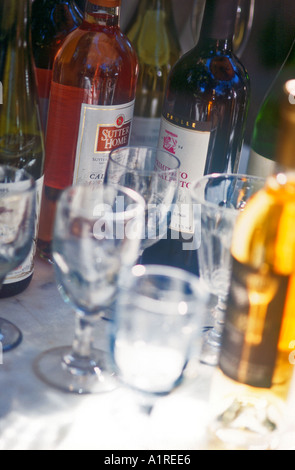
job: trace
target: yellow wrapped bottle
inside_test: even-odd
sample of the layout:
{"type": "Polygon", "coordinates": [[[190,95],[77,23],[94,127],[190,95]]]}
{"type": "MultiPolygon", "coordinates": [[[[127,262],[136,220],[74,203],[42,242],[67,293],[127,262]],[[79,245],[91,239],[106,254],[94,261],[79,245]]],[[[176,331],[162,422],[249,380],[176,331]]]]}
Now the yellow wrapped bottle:
{"type": "Polygon", "coordinates": [[[285,83],[284,96],[281,108],[279,145],[277,149],[277,160],[281,166],[273,176],[268,179],[265,188],[254,196],[237,221],[232,244],[233,272],[218,372],[212,385],[212,402],[214,406],[215,420],[212,426],[216,435],[223,441],[233,441],[240,446],[268,445],[280,425],[282,416],[281,412],[287,399],[294,368],[295,327],[295,173],[289,169],[295,167],[295,108],[294,104],[295,81],[285,83]]]}

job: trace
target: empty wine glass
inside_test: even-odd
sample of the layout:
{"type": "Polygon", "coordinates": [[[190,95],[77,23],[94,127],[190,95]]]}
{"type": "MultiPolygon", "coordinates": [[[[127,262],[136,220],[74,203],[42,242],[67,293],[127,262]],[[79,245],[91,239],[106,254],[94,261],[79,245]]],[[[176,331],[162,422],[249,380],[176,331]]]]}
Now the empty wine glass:
{"type": "Polygon", "coordinates": [[[35,372],[46,383],[61,390],[80,394],[102,392],[112,390],[115,385],[113,374],[108,367],[108,357],[105,352],[94,347],[93,333],[95,324],[104,314],[105,309],[109,309],[116,297],[120,275],[123,269],[133,265],[138,256],[144,213],[144,201],[137,193],[127,188],[122,188],[112,185],[78,185],[64,190],[58,205],[54,232],[53,251],[58,287],[65,301],[73,305],[76,310],[76,335],[72,346],[61,347],[45,352],[38,357],[35,363],[35,372]]]}
{"type": "Polygon", "coordinates": [[[111,348],[113,361],[117,376],[121,382],[140,395],[142,400],[141,407],[150,414],[156,398],[168,394],[181,383],[184,371],[193,352],[198,354],[208,296],[202,282],[196,276],[178,268],[150,265],[146,266],[138,265],[132,268],[132,272],[119,292],[111,337],[111,348]]]}
{"type": "Polygon", "coordinates": [[[113,151],[110,156],[106,172],[105,181],[111,183],[117,183],[125,187],[129,187],[139,193],[144,199],[146,203],[145,220],[144,232],[142,237],[141,250],[141,255],[146,248],[148,248],[167,235],[168,226],[169,227],[174,206],[177,202],[177,198],[179,185],[179,174],[180,162],[178,158],[165,151],[150,147],[125,147],[113,151]]]}
{"type": "MultiPolygon", "coordinates": [[[[19,169],[15,169],[8,166],[0,166],[0,286],[2,286],[7,274],[19,267],[29,254],[33,245],[35,230],[35,208],[36,200],[35,183],[32,177],[26,171],[19,169]]],[[[8,321],[0,318],[0,339],[2,350],[4,352],[12,349],[19,345],[22,339],[22,333],[15,325],[8,321]]]]}
{"type": "Polygon", "coordinates": [[[245,207],[249,198],[264,186],[266,179],[243,175],[221,174],[207,175],[192,184],[191,194],[193,203],[196,207],[201,206],[201,243],[198,252],[198,259],[200,275],[211,294],[218,298],[218,302],[212,313],[214,327],[209,329],[205,336],[201,358],[202,362],[214,366],[218,364],[224,321],[224,317],[231,279],[232,264],[231,247],[233,232],[237,216],[245,207]]]}

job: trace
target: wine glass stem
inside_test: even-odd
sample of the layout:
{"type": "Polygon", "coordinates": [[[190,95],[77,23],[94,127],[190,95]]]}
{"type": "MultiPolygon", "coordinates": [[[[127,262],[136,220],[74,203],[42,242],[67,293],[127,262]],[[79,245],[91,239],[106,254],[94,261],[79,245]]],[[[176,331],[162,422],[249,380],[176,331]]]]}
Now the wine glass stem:
{"type": "Polygon", "coordinates": [[[93,349],[94,337],[93,333],[94,327],[93,323],[87,318],[76,315],[76,323],[75,338],[73,342],[73,353],[80,357],[90,357],[93,349]]]}
{"type": "Polygon", "coordinates": [[[220,344],[221,339],[223,332],[224,324],[224,320],[226,307],[226,303],[222,298],[218,298],[218,303],[214,310],[214,314],[215,318],[214,326],[210,333],[210,337],[211,341],[213,341],[219,344],[220,344]]]}

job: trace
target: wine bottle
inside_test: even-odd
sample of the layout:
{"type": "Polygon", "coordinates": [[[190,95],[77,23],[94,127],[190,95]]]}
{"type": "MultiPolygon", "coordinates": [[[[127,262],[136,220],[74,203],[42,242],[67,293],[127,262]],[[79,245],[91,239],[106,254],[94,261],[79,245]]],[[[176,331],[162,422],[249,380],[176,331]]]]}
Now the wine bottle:
{"type": "Polygon", "coordinates": [[[162,110],[167,79],[172,67],[181,56],[181,49],[175,24],[171,0],[140,0],[135,18],[127,34],[137,53],[139,61],[139,76],[137,88],[133,123],[131,137],[131,145],[138,146],[152,146],[157,147],[159,138],[162,110]]]}
{"type": "Polygon", "coordinates": [[[38,241],[38,249],[41,257],[51,260],[51,242],[57,201],[63,189],[79,182],[89,182],[102,183],[110,150],[129,144],[138,74],[138,63],[136,53],[130,42],[120,29],[119,22],[121,0],[90,0],[86,2],[84,19],[81,25],[66,38],[54,61],[47,128],[46,145],[45,176],[38,241]]]}
{"type": "MultiPolygon", "coordinates": [[[[190,205],[189,187],[192,181],[206,174],[212,173],[237,172],[244,134],[250,95],[250,81],[247,71],[233,52],[233,40],[237,11],[237,0],[207,0],[199,40],[196,46],[182,57],[174,66],[168,78],[162,116],[159,146],[177,156],[181,162],[181,175],[179,201],[183,207],[190,205]]],[[[161,241],[145,254],[145,262],[151,262],[160,256],[161,262],[197,272],[197,256],[193,241],[194,223],[192,211],[182,211],[174,216],[168,240],[161,241]]]]}
{"type": "MultiPolygon", "coordinates": [[[[31,39],[31,0],[2,0],[0,10],[0,81],[3,87],[3,102],[0,106],[0,163],[24,169],[35,179],[38,190],[36,219],[38,224],[39,212],[43,181],[44,157],[44,147],[43,136],[38,105],[38,99],[31,39]]],[[[7,277],[0,293],[0,298],[18,294],[28,287],[33,275],[34,266],[35,243],[31,253],[23,264],[7,277]]]]}
{"type": "Polygon", "coordinates": [[[251,145],[251,150],[248,164],[247,173],[259,176],[266,177],[270,175],[275,171],[276,155],[276,148],[278,141],[279,118],[278,119],[281,96],[281,91],[285,82],[295,77],[295,39],[286,59],[271,86],[264,100],[256,118],[251,145]]]}
{"type": "MultiPolygon", "coordinates": [[[[294,317],[295,295],[295,181],[294,171],[279,172],[268,178],[265,188],[256,194],[239,217],[235,228],[232,246],[233,271],[221,349],[218,377],[218,392],[215,384],[212,396],[216,393],[214,401],[218,407],[218,423],[215,428],[219,436],[230,435],[229,429],[234,429],[241,442],[247,437],[258,444],[259,430],[269,439],[269,432],[277,429],[280,419],[278,413],[278,423],[271,412],[273,406],[277,413],[286,401],[294,368],[294,354],[295,322],[294,317]],[[226,389],[226,398],[222,395],[226,389]],[[243,428],[239,427],[239,421],[243,428]]],[[[275,154],[280,156],[281,162],[291,162],[295,169],[294,151],[295,117],[295,79],[285,85],[284,98],[280,106],[278,143],[275,154]]]]}
{"type": "Polygon", "coordinates": [[[55,56],[67,35],[75,29],[82,23],[83,15],[74,0],[34,0],[32,7],[32,40],[38,87],[40,111],[44,133],[46,131],[48,108],[53,63],[55,56]]]}

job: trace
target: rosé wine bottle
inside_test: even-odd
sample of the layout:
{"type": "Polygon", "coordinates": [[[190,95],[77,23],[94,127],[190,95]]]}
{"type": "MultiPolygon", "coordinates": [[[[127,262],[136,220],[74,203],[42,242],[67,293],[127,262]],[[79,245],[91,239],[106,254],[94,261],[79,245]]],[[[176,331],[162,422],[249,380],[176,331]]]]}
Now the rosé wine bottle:
{"type": "Polygon", "coordinates": [[[119,25],[121,0],[90,0],[86,2],[84,18],[81,26],[68,36],[58,53],[54,62],[47,128],[46,145],[45,177],[38,244],[40,257],[50,260],[52,235],[55,218],[56,203],[63,189],[74,184],[87,182],[102,183],[109,154],[113,149],[128,145],[130,136],[133,117],[135,95],[138,76],[138,62],[136,53],[128,39],[122,32],[119,25]]]}

